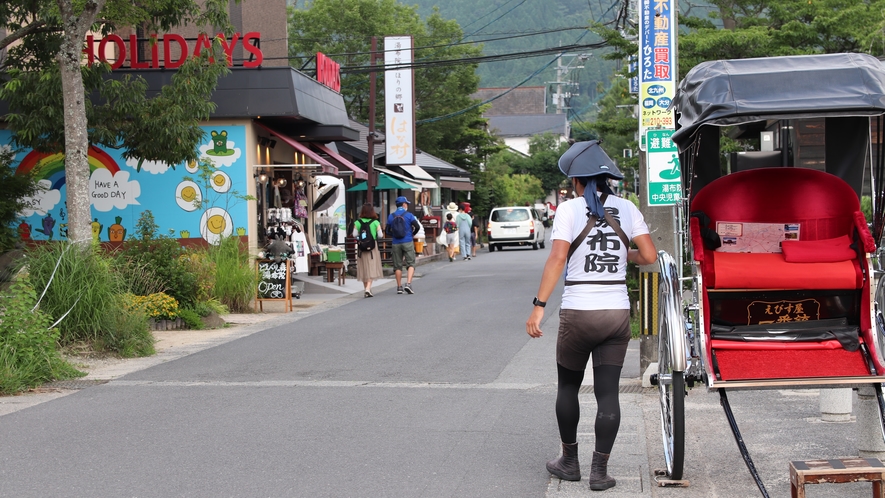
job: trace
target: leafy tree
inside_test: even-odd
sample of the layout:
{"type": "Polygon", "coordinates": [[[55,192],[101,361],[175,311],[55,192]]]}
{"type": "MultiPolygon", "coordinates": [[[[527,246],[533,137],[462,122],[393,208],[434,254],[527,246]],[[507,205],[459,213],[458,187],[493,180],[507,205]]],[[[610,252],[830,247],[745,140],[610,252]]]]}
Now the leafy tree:
{"type": "Polygon", "coordinates": [[[0,147],[0,255],[13,247],[18,239],[14,222],[19,219],[19,215],[27,206],[27,198],[33,196],[37,191],[37,185],[31,175],[15,175],[15,171],[11,167],[13,156],[12,149],[0,147]]]}
{"type": "Polygon", "coordinates": [[[173,164],[196,158],[196,147],[202,136],[197,121],[207,118],[214,105],[208,100],[219,76],[226,71],[225,58],[215,43],[214,64],[208,53],[180,67],[171,84],[156,97],[146,98],[144,80],[127,78],[116,80],[103,77],[110,67],[99,62],[91,67],[82,65],[82,51],[87,30],[108,35],[122,27],[139,26],[148,31],[167,31],[176,26],[188,24],[228,27],[227,0],[54,0],[8,0],[0,3],[0,22],[9,35],[0,41],[0,49],[9,49],[5,67],[7,71],[0,95],[11,107],[7,117],[16,145],[47,151],[64,150],[70,239],[85,243],[91,240],[90,218],[88,148],[92,144],[128,149],[124,156],[173,164]],[[89,97],[94,95],[100,98],[93,102],[89,97]]]}
{"type": "MultiPolygon", "coordinates": [[[[679,75],[684,75],[698,63],[709,60],[729,59],[822,53],[862,52],[880,56],[885,55],[885,0],[708,0],[715,8],[705,17],[683,13],[678,20],[684,29],[679,36],[679,75]]],[[[622,29],[598,26],[594,29],[617,50],[608,57],[621,59],[638,51],[635,41],[635,30],[623,25],[622,29]]]]}
{"type": "MultiPolygon", "coordinates": [[[[365,122],[368,118],[370,53],[372,36],[378,37],[378,51],[383,50],[383,37],[387,35],[413,35],[415,49],[414,62],[464,59],[480,55],[481,47],[455,44],[463,38],[463,32],[455,21],[444,20],[436,10],[423,22],[414,6],[407,6],[392,0],[305,0],[300,7],[291,7],[289,11],[289,50],[292,66],[303,68],[319,50],[342,63],[341,90],[348,113],[353,119],[365,122]]],[[[479,88],[475,64],[451,65],[428,64],[415,68],[416,121],[428,120],[417,126],[417,148],[474,172],[486,156],[501,149],[486,131],[479,107],[467,109],[476,103],[469,96],[479,88]]],[[[383,103],[383,72],[378,72],[376,102],[383,103]]]]}
{"type": "Polygon", "coordinates": [[[559,157],[569,148],[568,142],[559,142],[557,136],[550,133],[545,133],[531,138],[529,142],[529,166],[525,172],[539,179],[544,192],[550,192],[559,188],[565,178],[558,166],[559,157]]]}
{"type": "Polygon", "coordinates": [[[627,188],[632,188],[639,164],[638,155],[633,154],[628,158],[623,157],[623,150],[627,149],[638,152],[638,144],[635,138],[638,127],[637,119],[633,114],[634,107],[637,103],[637,97],[629,92],[627,79],[621,75],[615,75],[612,80],[611,86],[599,102],[599,110],[596,121],[592,124],[592,128],[602,141],[601,146],[612,159],[616,161],[620,170],[625,176],[624,183],[627,188]]]}

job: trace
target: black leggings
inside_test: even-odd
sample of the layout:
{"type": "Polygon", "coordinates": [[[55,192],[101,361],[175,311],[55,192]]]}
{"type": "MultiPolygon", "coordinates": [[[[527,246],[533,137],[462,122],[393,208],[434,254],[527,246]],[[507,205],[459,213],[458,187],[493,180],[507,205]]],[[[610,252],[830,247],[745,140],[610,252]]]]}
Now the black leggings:
{"type": "MultiPolygon", "coordinates": [[[[618,394],[618,389],[621,366],[603,365],[593,368],[594,378],[594,390],[597,402],[597,414],[595,424],[595,451],[606,454],[610,454],[620,425],[620,410],[618,394]]],[[[565,443],[572,443],[577,441],[577,429],[580,416],[580,407],[578,399],[578,394],[585,372],[570,370],[558,364],[558,389],[556,403],[556,414],[560,433],[561,441],[565,443]]]]}

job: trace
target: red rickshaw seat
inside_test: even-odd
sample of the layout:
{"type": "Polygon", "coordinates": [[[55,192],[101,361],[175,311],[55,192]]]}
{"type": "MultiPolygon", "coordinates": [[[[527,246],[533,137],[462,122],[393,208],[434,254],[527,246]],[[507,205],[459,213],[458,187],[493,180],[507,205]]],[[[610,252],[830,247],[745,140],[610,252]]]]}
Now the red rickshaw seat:
{"type": "MultiPolygon", "coordinates": [[[[758,169],[735,173],[718,179],[699,191],[691,203],[691,213],[702,212],[712,221],[703,228],[695,216],[690,220],[691,238],[695,260],[699,263],[704,283],[704,304],[708,303],[707,292],[734,290],[861,290],[861,310],[869,309],[869,282],[864,277],[864,253],[874,251],[875,247],[860,208],[858,196],[848,184],[833,175],[810,169],[786,167],[758,169]],[[853,259],[831,262],[788,263],[782,253],[745,253],[719,252],[705,248],[701,236],[701,228],[716,229],[716,221],[744,223],[799,223],[801,240],[814,242],[849,235],[857,254],[853,259]]],[[[722,380],[870,375],[860,351],[848,352],[837,341],[805,342],[786,342],[768,341],[757,343],[717,339],[712,341],[709,335],[711,314],[707,312],[704,326],[708,341],[708,354],[714,357],[722,380]]],[[[859,317],[849,317],[860,325],[862,342],[870,343],[870,318],[862,311],[859,317]]]]}

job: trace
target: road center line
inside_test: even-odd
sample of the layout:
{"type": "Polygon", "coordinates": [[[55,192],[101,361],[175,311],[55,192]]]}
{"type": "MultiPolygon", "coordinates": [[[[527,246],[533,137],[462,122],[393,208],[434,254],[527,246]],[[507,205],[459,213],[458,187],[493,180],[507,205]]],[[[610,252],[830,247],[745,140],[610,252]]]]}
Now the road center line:
{"type": "Polygon", "coordinates": [[[489,383],[485,384],[465,383],[397,382],[345,381],[318,381],[304,380],[274,381],[270,380],[264,381],[231,382],[223,381],[148,381],[126,380],[115,380],[107,383],[108,386],[135,387],[247,387],[251,388],[266,387],[356,387],[383,388],[414,389],[475,389],[498,390],[528,390],[549,385],[539,383],[489,383]]]}

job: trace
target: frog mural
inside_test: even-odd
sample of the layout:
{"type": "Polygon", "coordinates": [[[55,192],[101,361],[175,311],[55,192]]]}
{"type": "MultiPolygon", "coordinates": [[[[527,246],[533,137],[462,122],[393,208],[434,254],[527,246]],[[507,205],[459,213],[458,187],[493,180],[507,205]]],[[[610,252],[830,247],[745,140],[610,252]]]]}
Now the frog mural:
{"type": "Polygon", "coordinates": [[[212,130],[210,134],[212,141],[212,148],[204,153],[208,155],[213,156],[229,156],[234,154],[236,150],[228,148],[228,134],[226,130],[219,132],[212,130]]]}

